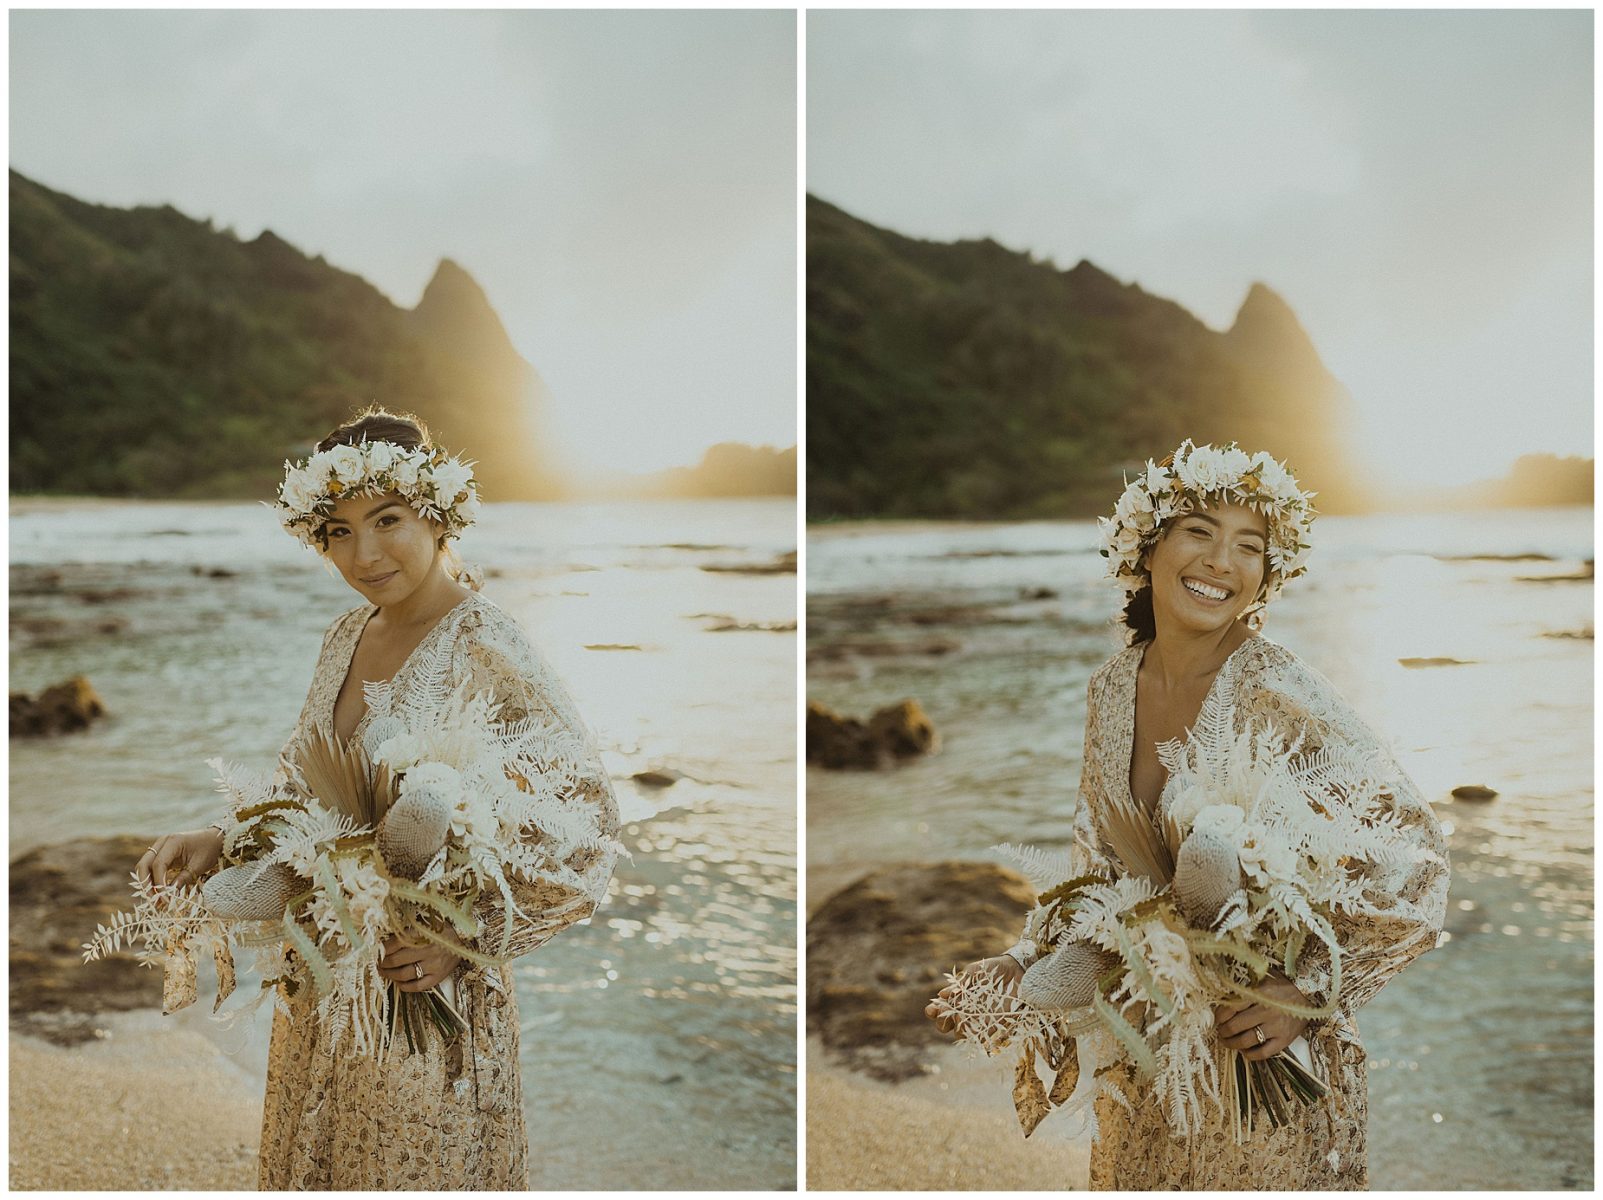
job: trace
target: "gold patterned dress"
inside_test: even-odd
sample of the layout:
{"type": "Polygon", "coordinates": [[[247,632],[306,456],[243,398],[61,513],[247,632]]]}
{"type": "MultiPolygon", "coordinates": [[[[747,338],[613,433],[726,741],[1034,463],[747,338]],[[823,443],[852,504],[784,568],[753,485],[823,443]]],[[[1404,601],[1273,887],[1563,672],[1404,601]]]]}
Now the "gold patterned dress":
{"type": "MultiPolygon", "coordinates": [[[[1216,1109],[1200,1131],[1185,1139],[1173,1138],[1150,1090],[1137,1085],[1127,1064],[1113,1068],[1134,1112],[1105,1095],[1096,1102],[1097,1137],[1091,1155],[1090,1187],[1097,1190],[1366,1190],[1367,1070],[1355,1016],[1357,1010],[1414,957],[1433,947],[1444,920],[1448,879],[1447,852],[1439,823],[1416,787],[1327,679],[1275,642],[1258,635],[1241,644],[1215,678],[1214,689],[1233,688],[1237,725],[1269,722],[1287,739],[1301,731],[1306,752],[1340,741],[1382,754],[1390,772],[1393,809],[1405,826],[1439,861],[1418,863],[1401,879],[1374,880],[1365,895],[1381,915],[1362,919],[1337,917],[1334,925],[1343,953],[1337,1013],[1307,1029],[1308,1041],[1331,1086],[1325,1102],[1299,1110],[1297,1119],[1277,1130],[1262,1126],[1241,1146],[1216,1109]]],[[[1097,823],[1113,795],[1128,803],[1134,732],[1136,681],[1145,643],[1127,648],[1096,670],[1089,683],[1083,771],[1074,826],[1075,873],[1115,873],[1097,823]]],[[[1328,998],[1329,952],[1318,942],[1300,964],[1295,984],[1320,1005],[1328,998]]]]}
{"type": "MultiPolygon", "coordinates": [[[[399,1041],[381,1065],[351,1049],[348,1040],[336,1049],[328,1045],[307,989],[288,1000],[291,1015],[275,1014],[271,1037],[260,1149],[259,1186],[265,1190],[527,1189],[527,1150],[519,1059],[519,1013],[510,970],[461,965],[453,978],[459,1007],[470,1032],[448,1048],[434,1038],[414,1055],[399,1041]]],[[[397,702],[437,651],[450,656],[449,686],[470,678],[472,691],[489,688],[501,704],[500,719],[510,722],[542,715],[582,739],[588,768],[581,777],[580,802],[593,805],[597,831],[615,839],[619,824],[612,788],[570,698],[513,618],[476,592],[439,620],[392,679],[397,702]]],[[[515,923],[508,956],[525,954],[594,910],[608,885],[612,856],[588,849],[567,860],[586,883],[583,890],[513,882],[517,906],[531,918],[515,923]]],[[[325,634],[313,680],[290,746],[307,730],[332,734],[333,708],[364,627],[376,609],[364,604],[340,616],[325,634]]],[[[500,951],[503,910],[493,899],[481,898],[479,945],[493,955],[500,951]]],[[[371,714],[365,714],[352,739],[359,738],[371,714]]]]}

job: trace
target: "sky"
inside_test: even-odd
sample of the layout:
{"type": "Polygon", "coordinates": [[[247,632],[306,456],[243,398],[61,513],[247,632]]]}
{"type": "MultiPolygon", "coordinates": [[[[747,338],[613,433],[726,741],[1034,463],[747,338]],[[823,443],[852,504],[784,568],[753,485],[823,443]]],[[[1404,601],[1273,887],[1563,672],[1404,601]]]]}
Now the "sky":
{"type": "Polygon", "coordinates": [[[415,305],[441,257],[454,259],[479,282],[519,350],[551,389],[550,426],[567,461],[633,472],[692,463],[720,440],[786,446],[796,443],[796,26],[793,12],[100,11],[10,13],[10,166],[47,186],[97,204],[167,204],[251,238],[264,229],[367,279],[403,308],[415,305]]]}
{"type": "Polygon", "coordinates": [[[1593,453],[1592,15],[1589,11],[1297,11],[811,12],[808,19],[807,190],[868,221],[912,236],[942,240],[988,236],[1070,267],[1081,259],[1183,305],[1213,329],[1228,328],[1254,280],[1266,283],[1291,305],[1329,368],[1354,394],[1357,446],[1379,473],[1405,483],[1447,484],[1500,476],[1521,452],[1593,453]]]}

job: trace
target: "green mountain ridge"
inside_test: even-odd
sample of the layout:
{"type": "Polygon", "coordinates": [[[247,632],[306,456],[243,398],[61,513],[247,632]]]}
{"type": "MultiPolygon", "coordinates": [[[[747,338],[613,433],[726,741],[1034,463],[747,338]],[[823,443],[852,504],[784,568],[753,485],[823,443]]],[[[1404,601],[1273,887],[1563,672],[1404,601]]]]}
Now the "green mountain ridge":
{"type": "MultiPolygon", "coordinates": [[[[262,497],[276,490],[284,460],[302,458],[323,434],[368,402],[417,412],[442,443],[471,459],[486,500],[547,499],[593,491],[555,459],[546,423],[552,399],[537,371],[518,353],[486,294],[466,269],[443,257],[414,309],[403,309],[361,277],[302,252],[268,229],[247,241],[167,205],[126,209],[87,203],[10,171],[11,492],[15,493],[190,498],[262,497]]],[[[710,454],[701,466],[619,485],[631,496],[732,494],[728,464],[710,454]]],[[[755,449],[743,475],[764,495],[776,489],[772,465],[755,449]]]]}
{"type": "Polygon", "coordinates": [[[1023,517],[1086,515],[1106,509],[1126,473],[1190,437],[1197,441],[1235,441],[1286,460],[1329,512],[1356,504],[1357,476],[1343,449],[1353,405],[1345,388],[1330,374],[1290,307],[1266,285],[1254,283],[1229,331],[1214,331],[1178,304],[1123,282],[1084,259],[1068,271],[988,239],[950,243],[920,241],[871,225],[816,197],[808,196],[808,516],[1023,517]]]}

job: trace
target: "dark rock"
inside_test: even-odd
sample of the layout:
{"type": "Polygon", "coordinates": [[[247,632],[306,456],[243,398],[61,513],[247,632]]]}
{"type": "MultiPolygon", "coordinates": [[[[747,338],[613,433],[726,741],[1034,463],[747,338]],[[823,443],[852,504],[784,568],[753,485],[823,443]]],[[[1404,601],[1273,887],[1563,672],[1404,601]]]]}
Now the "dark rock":
{"type": "Polygon", "coordinates": [[[94,1033],[88,1024],[61,1020],[62,1014],[161,1008],[162,972],[142,967],[130,950],[84,964],[82,944],[91,938],[97,925],[108,923],[113,912],[133,906],[130,874],[151,839],[124,834],[106,838],[87,838],[30,851],[10,863],[10,1011],[13,1022],[57,1040],[79,1040],[94,1033]]]}
{"type": "Polygon", "coordinates": [[[703,564],[700,569],[707,572],[720,573],[762,575],[795,574],[797,570],[797,551],[790,551],[768,563],[748,564],[703,564]]]}
{"type": "Polygon", "coordinates": [[[1463,785],[1452,789],[1451,794],[1456,800],[1488,801],[1498,796],[1499,792],[1483,785],[1463,785]]]}
{"type": "Polygon", "coordinates": [[[904,1078],[921,1070],[927,1048],[950,1041],[923,1014],[923,1008],[942,986],[946,971],[1001,952],[1015,940],[1036,895],[1018,873],[993,864],[961,862],[897,864],[876,869],[826,900],[807,921],[807,1015],[809,1032],[819,1033],[825,1046],[858,1067],[885,1078],[904,1078]]]}
{"type": "Polygon", "coordinates": [[[1041,587],[1025,587],[1020,589],[1020,599],[1026,601],[1040,601],[1056,599],[1060,596],[1058,591],[1049,587],[1039,586],[1041,587]]]}
{"type": "Polygon", "coordinates": [[[909,656],[941,656],[961,649],[961,643],[949,637],[924,637],[889,639],[849,639],[824,643],[810,648],[808,652],[808,661],[831,662],[853,657],[871,658],[909,656]]]}
{"type": "Polygon", "coordinates": [[[105,715],[105,706],[85,676],[79,675],[45,690],[36,700],[23,692],[10,692],[10,736],[41,736],[86,729],[92,720],[105,715]]]}
{"type": "Polygon", "coordinates": [[[199,565],[193,565],[190,572],[196,576],[217,579],[238,577],[239,571],[219,567],[209,568],[204,568],[199,565]]]}
{"type": "Polygon", "coordinates": [[[678,781],[686,777],[682,772],[669,768],[662,768],[637,772],[631,777],[634,782],[643,786],[653,788],[663,788],[671,786],[678,781]]]}
{"type": "Polygon", "coordinates": [[[830,769],[873,769],[893,764],[897,760],[934,752],[939,746],[938,734],[917,701],[909,699],[877,711],[866,721],[841,715],[817,702],[808,701],[806,730],[807,760],[830,769]]]}
{"type": "Polygon", "coordinates": [[[1472,665],[1472,660],[1460,660],[1449,657],[1407,657],[1396,660],[1405,668],[1412,669],[1459,665],[1472,665]]]}

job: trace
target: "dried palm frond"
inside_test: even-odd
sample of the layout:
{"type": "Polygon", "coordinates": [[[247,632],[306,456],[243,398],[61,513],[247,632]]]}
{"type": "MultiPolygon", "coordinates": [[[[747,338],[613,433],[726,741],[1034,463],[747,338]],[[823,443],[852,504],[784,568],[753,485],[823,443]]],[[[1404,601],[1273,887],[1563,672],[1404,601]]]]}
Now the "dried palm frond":
{"type": "Polygon", "coordinates": [[[359,745],[346,745],[338,737],[315,732],[305,737],[295,749],[296,763],[309,790],[324,805],[361,825],[372,825],[376,821],[372,774],[366,753],[359,745]]]}
{"type": "Polygon", "coordinates": [[[1134,802],[1110,795],[1108,804],[1098,816],[1102,839],[1113,852],[1127,874],[1143,877],[1160,887],[1168,883],[1173,876],[1174,854],[1171,845],[1178,846],[1177,831],[1159,831],[1151,816],[1134,802]]]}

